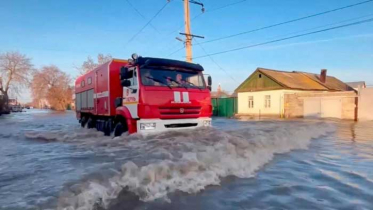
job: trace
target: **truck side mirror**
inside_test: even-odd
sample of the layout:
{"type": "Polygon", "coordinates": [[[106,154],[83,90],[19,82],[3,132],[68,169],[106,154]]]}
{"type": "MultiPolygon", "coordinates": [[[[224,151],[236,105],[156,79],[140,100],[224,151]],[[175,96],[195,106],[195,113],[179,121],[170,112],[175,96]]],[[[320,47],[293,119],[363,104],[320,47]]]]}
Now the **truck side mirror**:
{"type": "Polygon", "coordinates": [[[121,66],[120,73],[120,80],[122,80],[127,79],[129,75],[129,71],[128,68],[123,66],[122,68],[121,66]]]}
{"type": "Polygon", "coordinates": [[[121,84],[123,87],[127,87],[131,86],[131,84],[130,80],[123,79],[125,80],[121,80],[121,84]]]}
{"type": "Polygon", "coordinates": [[[212,80],[211,76],[208,76],[208,86],[211,86],[212,84],[212,80]]]}
{"type": "Polygon", "coordinates": [[[117,108],[122,106],[122,104],[123,98],[119,97],[118,96],[115,100],[115,107],[117,108]]]}

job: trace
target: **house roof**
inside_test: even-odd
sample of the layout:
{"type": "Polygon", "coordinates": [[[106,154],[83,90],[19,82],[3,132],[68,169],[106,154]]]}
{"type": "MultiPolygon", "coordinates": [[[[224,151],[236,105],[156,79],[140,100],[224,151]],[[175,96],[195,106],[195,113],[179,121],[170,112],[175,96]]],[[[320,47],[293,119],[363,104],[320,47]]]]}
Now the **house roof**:
{"type": "Polygon", "coordinates": [[[327,90],[327,88],[319,83],[311,79],[305,74],[298,72],[289,72],[272,70],[268,69],[258,68],[257,70],[266,75],[278,83],[283,87],[291,89],[313,90],[327,90]]]}
{"type": "Polygon", "coordinates": [[[359,81],[355,82],[347,82],[346,84],[351,87],[354,88],[365,87],[366,85],[364,81],[359,81]]]}
{"type": "MultiPolygon", "coordinates": [[[[265,75],[272,80],[279,84],[282,88],[287,89],[301,90],[324,91],[344,91],[353,90],[353,89],[341,81],[336,78],[332,76],[327,76],[325,83],[321,82],[319,75],[305,72],[293,71],[292,72],[275,70],[271,69],[261,68],[257,68],[255,72],[252,75],[256,72],[259,72],[265,75]]],[[[235,91],[240,91],[240,89],[245,82],[252,76],[251,76],[241,84],[235,91]]]]}
{"type": "Polygon", "coordinates": [[[346,91],[353,90],[352,88],[345,83],[335,77],[331,76],[327,76],[326,81],[325,83],[322,83],[320,79],[320,75],[319,74],[305,73],[303,73],[307,75],[315,81],[317,81],[328,88],[328,90],[337,91],[346,91]]]}

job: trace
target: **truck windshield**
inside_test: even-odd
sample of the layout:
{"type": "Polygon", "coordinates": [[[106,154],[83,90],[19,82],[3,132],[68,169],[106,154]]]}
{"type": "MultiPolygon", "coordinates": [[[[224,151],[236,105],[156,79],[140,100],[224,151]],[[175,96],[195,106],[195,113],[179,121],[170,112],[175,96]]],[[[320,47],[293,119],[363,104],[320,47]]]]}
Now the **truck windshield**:
{"type": "Polygon", "coordinates": [[[199,72],[192,71],[172,70],[165,69],[149,68],[145,68],[140,70],[141,74],[141,80],[143,85],[148,86],[161,86],[190,88],[205,89],[205,83],[202,74],[199,72]]]}

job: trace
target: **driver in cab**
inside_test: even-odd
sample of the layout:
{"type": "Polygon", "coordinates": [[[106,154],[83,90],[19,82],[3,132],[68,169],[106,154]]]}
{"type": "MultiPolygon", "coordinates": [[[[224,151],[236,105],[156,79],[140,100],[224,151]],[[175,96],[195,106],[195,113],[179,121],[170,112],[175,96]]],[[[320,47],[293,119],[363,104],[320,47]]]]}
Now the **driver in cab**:
{"type": "Polygon", "coordinates": [[[184,81],[182,75],[183,74],[177,73],[175,77],[175,79],[170,78],[172,77],[167,77],[167,83],[171,86],[185,86],[185,79],[184,81]]]}

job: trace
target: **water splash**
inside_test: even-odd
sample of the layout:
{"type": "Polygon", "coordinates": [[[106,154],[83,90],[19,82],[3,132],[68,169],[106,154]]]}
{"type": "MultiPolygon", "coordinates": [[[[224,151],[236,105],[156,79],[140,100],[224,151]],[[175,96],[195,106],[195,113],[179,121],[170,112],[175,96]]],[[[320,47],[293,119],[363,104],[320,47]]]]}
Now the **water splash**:
{"type": "MultiPolygon", "coordinates": [[[[59,198],[58,209],[86,209],[109,208],[123,191],[131,192],[144,202],[159,199],[167,199],[167,194],[177,191],[188,193],[196,193],[211,185],[219,185],[222,178],[229,176],[236,176],[242,178],[247,178],[255,176],[255,172],[273,159],[275,154],[285,153],[295,149],[306,149],[312,138],[316,138],[335,130],[332,125],[324,123],[299,123],[296,127],[291,123],[275,124],[264,124],[252,125],[232,131],[221,131],[214,129],[200,129],[191,131],[173,132],[144,137],[140,135],[135,135],[113,138],[98,136],[97,132],[88,131],[63,135],[62,134],[54,135],[54,140],[71,142],[81,146],[95,146],[109,152],[123,151],[122,155],[135,151],[133,158],[127,161],[109,178],[99,180],[91,178],[73,189],[69,187],[59,198]]],[[[53,139],[52,135],[48,132],[48,140],[53,139]]],[[[35,136],[28,134],[28,138],[37,138],[35,136]]]]}

